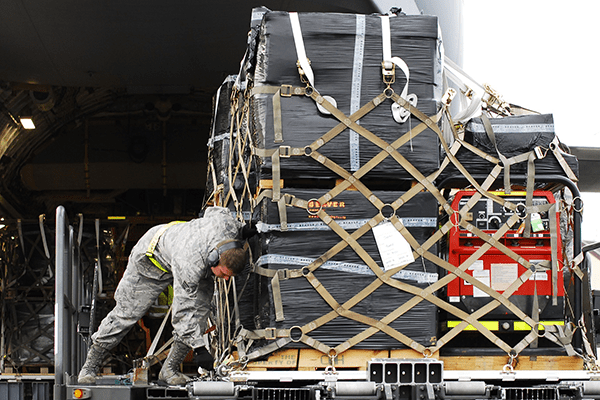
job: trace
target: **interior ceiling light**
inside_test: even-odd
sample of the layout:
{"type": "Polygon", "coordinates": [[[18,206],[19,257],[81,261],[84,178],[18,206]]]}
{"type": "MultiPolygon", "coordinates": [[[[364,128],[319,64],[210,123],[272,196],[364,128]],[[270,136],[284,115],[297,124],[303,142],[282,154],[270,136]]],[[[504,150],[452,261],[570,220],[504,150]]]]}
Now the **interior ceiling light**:
{"type": "Polygon", "coordinates": [[[35,125],[33,121],[32,116],[20,116],[20,121],[23,128],[26,129],[30,130],[31,129],[35,129],[35,125]]]}

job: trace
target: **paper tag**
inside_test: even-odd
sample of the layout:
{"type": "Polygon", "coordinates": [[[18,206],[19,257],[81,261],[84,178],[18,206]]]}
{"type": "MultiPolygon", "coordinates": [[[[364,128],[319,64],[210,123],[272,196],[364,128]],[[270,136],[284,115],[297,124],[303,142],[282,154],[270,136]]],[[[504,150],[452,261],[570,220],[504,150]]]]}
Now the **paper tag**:
{"type": "Polygon", "coordinates": [[[494,290],[499,291],[504,291],[510,287],[518,277],[518,263],[492,263],[490,267],[491,269],[491,286],[494,290]]]}
{"type": "MultiPolygon", "coordinates": [[[[477,271],[473,271],[473,277],[484,284],[489,287],[490,285],[490,270],[475,270],[477,271]]],[[[480,289],[474,286],[473,289],[473,297],[490,297],[487,293],[480,289]]]]}
{"type": "Polygon", "coordinates": [[[406,240],[390,221],[383,221],[373,228],[373,231],[385,271],[414,262],[414,257],[412,253],[412,249],[406,240]]]}
{"type": "Polygon", "coordinates": [[[544,230],[544,226],[541,217],[539,213],[532,213],[531,216],[531,228],[533,232],[537,232],[542,231],[544,230]]]}

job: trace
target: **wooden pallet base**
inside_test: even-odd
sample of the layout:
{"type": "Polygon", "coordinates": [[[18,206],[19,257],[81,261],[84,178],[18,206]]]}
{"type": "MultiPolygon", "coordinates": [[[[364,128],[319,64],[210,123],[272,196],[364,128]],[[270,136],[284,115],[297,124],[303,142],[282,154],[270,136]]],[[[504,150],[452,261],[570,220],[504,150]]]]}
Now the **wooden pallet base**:
{"type": "MultiPolygon", "coordinates": [[[[255,361],[248,364],[247,370],[256,371],[264,371],[274,369],[290,369],[304,371],[308,371],[324,369],[332,365],[329,356],[313,349],[285,349],[273,353],[265,361],[255,361]]],[[[339,355],[335,358],[333,366],[338,369],[367,370],[367,362],[374,358],[423,358],[422,354],[410,349],[384,350],[350,349],[339,355]]],[[[433,358],[438,354],[436,353],[433,358]]]]}
{"type": "MultiPolygon", "coordinates": [[[[523,370],[583,370],[583,361],[580,357],[560,356],[519,356],[513,365],[514,371],[523,370]]],[[[440,358],[444,363],[444,370],[501,370],[509,361],[508,357],[504,356],[445,356],[440,358]]]]}
{"type": "Polygon", "coordinates": [[[21,375],[47,375],[54,374],[54,366],[33,366],[27,365],[29,366],[23,366],[19,368],[5,367],[3,371],[0,374],[8,375],[12,375],[16,374],[21,375]]]}
{"type": "MultiPolygon", "coordinates": [[[[307,371],[324,369],[331,365],[331,360],[327,355],[313,349],[284,349],[271,354],[266,360],[249,362],[246,369],[250,371],[285,370],[292,370],[307,371]]],[[[369,360],[376,358],[407,359],[424,359],[422,354],[410,349],[384,350],[361,350],[350,349],[336,357],[334,365],[336,369],[367,370],[369,360]]],[[[439,353],[434,353],[431,358],[443,361],[445,370],[502,370],[509,360],[506,356],[440,356],[439,353]]],[[[583,370],[583,361],[580,357],[558,356],[519,356],[513,366],[514,370],[583,370]]]]}

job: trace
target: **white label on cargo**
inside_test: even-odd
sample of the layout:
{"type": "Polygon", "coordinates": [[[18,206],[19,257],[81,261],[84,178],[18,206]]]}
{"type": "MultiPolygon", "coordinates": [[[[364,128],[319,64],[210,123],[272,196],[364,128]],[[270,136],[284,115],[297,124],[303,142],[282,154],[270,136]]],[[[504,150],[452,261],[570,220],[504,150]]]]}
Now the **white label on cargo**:
{"type": "Polygon", "coordinates": [[[518,277],[518,263],[491,263],[491,282],[492,282],[491,286],[494,290],[499,291],[503,291],[507,289],[518,277]]]}
{"type": "MultiPolygon", "coordinates": [[[[537,269],[538,269],[535,273],[530,276],[529,280],[544,281],[548,281],[549,279],[548,271],[544,270],[539,270],[543,267],[538,266],[537,269]]],[[[548,260],[535,260],[531,259],[533,260],[529,260],[532,265],[538,264],[542,264],[548,262],[548,260]]]]}
{"type": "Polygon", "coordinates": [[[548,279],[548,275],[547,271],[539,271],[541,272],[536,272],[531,276],[530,276],[529,280],[542,281],[547,281],[548,279]]]}
{"type": "Polygon", "coordinates": [[[453,303],[451,302],[457,303],[455,302],[460,302],[460,296],[449,296],[449,302],[450,302],[453,303]]]}
{"type": "Polygon", "coordinates": [[[477,260],[473,262],[471,266],[469,266],[468,270],[482,270],[484,269],[484,265],[483,260],[477,260]]]}
{"type": "Polygon", "coordinates": [[[412,249],[406,240],[394,226],[390,221],[383,221],[373,228],[373,232],[375,237],[377,246],[380,253],[383,265],[386,271],[390,269],[398,267],[414,262],[414,257],[412,253],[412,249]]]}
{"type": "MultiPolygon", "coordinates": [[[[475,270],[477,271],[473,271],[473,277],[482,283],[489,287],[490,285],[490,271],[488,270],[475,270]]],[[[473,297],[489,297],[489,295],[475,286],[473,288],[473,297]]]]}

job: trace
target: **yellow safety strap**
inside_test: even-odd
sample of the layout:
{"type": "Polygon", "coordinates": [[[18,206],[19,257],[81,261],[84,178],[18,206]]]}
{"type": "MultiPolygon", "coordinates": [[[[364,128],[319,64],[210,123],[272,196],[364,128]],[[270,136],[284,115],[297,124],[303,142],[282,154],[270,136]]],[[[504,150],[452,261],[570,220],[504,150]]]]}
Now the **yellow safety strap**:
{"type": "Polygon", "coordinates": [[[152,239],[145,254],[154,265],[161,270],[165,272],[170,273],[170,272],[162,266],[160,264],[154,257],[154,252],[159,240],[166,230],[173,225],[185,222],[186,221],[174,221],[162,226],[155,234],[152,239]]]}

